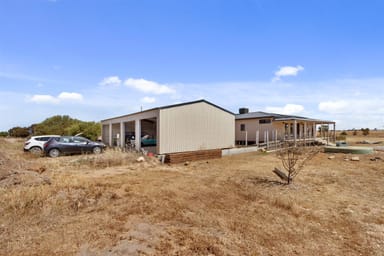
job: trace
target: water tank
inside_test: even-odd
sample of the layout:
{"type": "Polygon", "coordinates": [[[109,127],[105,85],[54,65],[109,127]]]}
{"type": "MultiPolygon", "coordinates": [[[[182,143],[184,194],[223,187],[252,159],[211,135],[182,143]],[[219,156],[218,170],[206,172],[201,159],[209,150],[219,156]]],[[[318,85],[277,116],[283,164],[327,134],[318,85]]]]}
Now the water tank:
{"type": "Polygon", "coordinates": [[[239,108],[239,114],[244,114],[249,113],[249,109],[247,108],[239,108]]]}

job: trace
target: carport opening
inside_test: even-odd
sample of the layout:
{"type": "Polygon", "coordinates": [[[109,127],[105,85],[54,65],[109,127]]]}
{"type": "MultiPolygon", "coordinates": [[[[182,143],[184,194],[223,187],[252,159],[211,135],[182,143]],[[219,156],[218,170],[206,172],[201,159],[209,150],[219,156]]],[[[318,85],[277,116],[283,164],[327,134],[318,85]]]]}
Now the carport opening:
{"type": "Polygon", "coordinates": [[[151,118],[149,119],[145,119],[141,120],[141,147],[156,147],[157,143],[157,119],[155,118],[151,118]]]}
{"type": "MultiPolygon", "coordinates": [[[[140,141],[141,147],[145,148],[146,150],[155,152],[157,143],[157,118],[151,118],[147,119],[144,119],[140,120],[140,127],[141,127],[140,131],[141,137],[140,141]]],[[[134,147],[135,143],[136,136],[135,127],[135,121],[129,121],[131,122],[126,122],[124,123],[125,127],[125,142],[126,146],[130,147],[134,147]]]]}

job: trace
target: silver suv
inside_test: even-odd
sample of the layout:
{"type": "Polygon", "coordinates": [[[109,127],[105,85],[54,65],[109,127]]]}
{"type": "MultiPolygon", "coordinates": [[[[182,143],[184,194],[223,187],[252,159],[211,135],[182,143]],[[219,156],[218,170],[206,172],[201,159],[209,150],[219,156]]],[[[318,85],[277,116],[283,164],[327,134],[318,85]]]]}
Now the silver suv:
{"type": "Polygon", "coordinates": [[[58,135],[44,135],[40,136],[33,136],[24,143],[24,151],[28,151],[34,154],[40,155],[43,151],[43,147],[44,145],[50,138],[55,137],[61,137],[58,135]]]}

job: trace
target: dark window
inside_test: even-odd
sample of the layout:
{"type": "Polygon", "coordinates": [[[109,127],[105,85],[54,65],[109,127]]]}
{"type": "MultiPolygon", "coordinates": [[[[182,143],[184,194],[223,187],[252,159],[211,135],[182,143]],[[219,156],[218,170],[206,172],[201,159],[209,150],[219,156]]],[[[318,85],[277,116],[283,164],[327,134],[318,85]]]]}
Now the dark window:
{"type": "Polygon", "coordinates": [[[259,124],[264,124],[271,123],[271,119],[260,119],[259,122],[259,124]]]}
{"type": "Polygon", "coordinates": [[[240,131],[245,131],[245,124],[241,124],[240,127],[240,131]]]}
{"type": "Polygon", "coordinates": [[[83,138],[78,137],[74,137],[73,140],[73,142],[77,143],[86,144],[87,142],[87,140],[83,138]]]}
{"type": "Polygon", "coordinates": [[[38,139],[40,140],[38,141],[47,141],[52,137],[42,137],[38,139]]]}
{"type": "Polygon", "coordinates": [[[61,137],[60,140],[60,142],[65,143],[73,143],[73,140],[69,137],[61,137]]]}

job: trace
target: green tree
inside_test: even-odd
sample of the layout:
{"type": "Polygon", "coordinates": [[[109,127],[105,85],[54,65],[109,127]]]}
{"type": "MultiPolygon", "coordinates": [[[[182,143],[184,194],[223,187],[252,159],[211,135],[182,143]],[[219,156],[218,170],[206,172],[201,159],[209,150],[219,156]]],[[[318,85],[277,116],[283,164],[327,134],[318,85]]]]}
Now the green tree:
{"type": "Polygon", "coordinates": [[[97,139],[101,134],[101,124],[97,122],[88,122],[78,121],[70,126],[66,129],[66,133],[70,135],[75,135],[81,133],[82,135],[83,136],[92,140],[97,140],[97,139]]]}
{"type": "Polygon", "coordinates": [[[34,124],[31,128],[33,131],[34,135],[44,135],[48,134],[67,135],[75,135],[81,133],[81,135],[92,140],[96,140],[101,134],[101,127],[100,123],[96,122],[86,122],[76,119],[74,119],[66,115],[63,116],[58,115],[51,117],[38,124],[34,124]]]}
{"type": "Polygon", "coordinates": [[[65,135],[69,135],[66,133],[66,129],[76,122],[78,121],[78,120],[70,118],[69,116],[65,115],[63,116],[58,115],[48,118],[41,123],[34,126],[34,135],[45,135],[50,134],[65,135]]]}
{"type": "Polygon", "coordinates": [[[29,136],[30,135],[29,128],[25,127],[14,127],[12,128],[8,131],[8,134],[13,137],[20,137],[24,138],[29,136]]]}
{"type": "Polygon", "coordinates": [[[1,131],[0,133],[0,137],[7,137],[9,135],[7,131],[1,131]]]}

